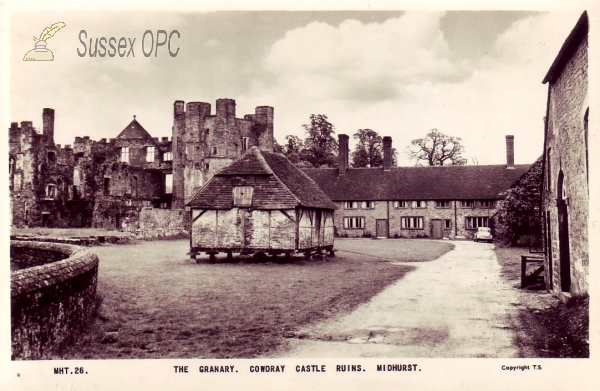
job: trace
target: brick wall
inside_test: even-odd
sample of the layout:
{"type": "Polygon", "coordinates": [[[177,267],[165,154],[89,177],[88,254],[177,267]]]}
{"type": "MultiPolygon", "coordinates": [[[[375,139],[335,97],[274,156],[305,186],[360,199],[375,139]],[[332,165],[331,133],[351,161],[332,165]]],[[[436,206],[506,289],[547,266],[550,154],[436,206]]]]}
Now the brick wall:
{"type": "Polygon", "coordinates": [[[31,359],[42,359],[51,357],[53,349],[71,341],[83,328],[96,304],[96,291],[98,267],[98,259],[96,255],[80,247],[62,244],[52,243],[11,241],[11,267],[19,270],[11,272],[11,314],[12,360],[31,359]]]}

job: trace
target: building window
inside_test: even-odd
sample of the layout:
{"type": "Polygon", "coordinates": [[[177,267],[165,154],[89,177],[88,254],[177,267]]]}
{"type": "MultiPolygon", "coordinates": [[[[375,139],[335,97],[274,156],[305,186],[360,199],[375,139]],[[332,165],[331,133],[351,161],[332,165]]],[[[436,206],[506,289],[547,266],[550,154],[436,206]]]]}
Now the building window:
{"type": "Polygon", "coordinates": [[[436,207],[439,208],[450,208],[451,206],[451,201],[448,201],[445,200],[441,201],[436,201],[436,207]]]}
{"type": "Polygon", "coordinates": [[[461,207],[466,208],[473,208],[474,206],[474,201],[472,200],[462,200],[461,203],[461,207]]]}
{"type": "Polygon", "coordinates": [[[249,137],[242,137],[242,151],[244,151],[248,150],[249,146],[249,137]]]}
{"type": "Polygon", "coordinates": [[[252,206],[253,187],[249,186],[238,186],[233,188],[234,206],[252,206]]]}
{"type": "Polygon", "coordinates": [[[212,153],[213,155],[217,155],[218,153],[218,149],[215,145],[212,149],[212,153]]]}
{"type": "Polygon", "coordinates": [[[453,220],[448,219],[444,220],[444,229],[452,229],[452,221],[453,220]]]}
{"type": "Polygon", "coordinates": [[[167,174],[165,174],[165,194],[170,194],[172,193],[173,185],[173,174],[171,173],[167,174]]]}
{"type": "Polygon", "coordinates": [[[550,191],[551,191],[552,187],[551,186],[552,181],[551,168],[551,163],[552,165],[551,158],[551,148],[548,148],[547,153],[547,158],[546,162],[547,170],[547,190],[550,191]]]}
{"type": "Polygon", "coordinates": [[[355,201],[348,201],[344,203],[344,208],[347,209],[358,209],[359,205],[359,203],[355,201]]]}
{"type": "Polygon", "coordinates": [[[14,174],[15,164],[15,159],[11,156],[9,156],[9,175],[10,175],[14,174]]]}
{"type": "Polygon", "coordinates": [[[129,163],[129,147],[121,147],[121,162],[128,163],[129,163]]]}
{"type": "Polygon", "coordinates": [[[494,205],[494,201],[490,200],[481,200],[479,203],[481,208],[492,208],[494,205]]]}
{"type": "Polygon", "coordinates": [[[210,167],[210,166],[207,162],[205,165],[205,171],[208,171],[210,167]]]}
{"type": "Polygon", "coordinates": [[[402,217],[401,224],[401,228],[404,229],[423,229],[423,217],[402,217]]]}
{"type": "Polygon", "coordinates": [[[487,217],[466,217],[466,229],[476,229],[480,227],[488,227],[489,222],[489,218],[487,217]]]}
{"type": "Polygon", "coordinates": [[[163,161],[172,161],[173,159],[173,157],[172,152],[165,152],[163,155],[163,161]]]}
{"type": "Polygon", "coordinates": [[[394,201],[394,207],[397,208],[408,208],[411,202],[402,200],[400,201],[394,201]]]}
{"type": "Polygon", "coordinates": [[[155,158],[155,147],[151,146],[150,146],[146,148],[146,161],[149,162],[154,162],[155,158]]]}
{"type": "Polygon", "coordinates": [[[344,220],[344,228],[350,229],[353,228],[360,229],[364,228],[364,217],[345,217],[344,220]]]}
{"type": "Polygon", "coordinates": [[[56,154],[53,152],[48,152],[47,155],[47,159],[48,163],[52,164],[56,163],[56,154]]]}
{"type": "Polygon", "coordinates": [[[375,202],[373,201],[362,201],[361,204],[361,208],[366,209],[373,209],[375,205],[375,202]]]}
{"type": "Polygon", "coordinates": [[[412,201],[412,207],[415,208],[425,208],[426,206],[426,201],[422,201],[423,200],[419,201],[412,201]]]}
{"type": "Polygon", "coordinates": [[[55,198],[56,196],[56,185],[54,184],[47,184],[46,189],[46,197],[49,198],[55,198]]]}
{"type": "Polygon", "coordinates": [[[106,178],[105,176],[104,181],[103,187],[104,193],[104,195],[109,195],[110,193],[110,178],[106,178]]]}

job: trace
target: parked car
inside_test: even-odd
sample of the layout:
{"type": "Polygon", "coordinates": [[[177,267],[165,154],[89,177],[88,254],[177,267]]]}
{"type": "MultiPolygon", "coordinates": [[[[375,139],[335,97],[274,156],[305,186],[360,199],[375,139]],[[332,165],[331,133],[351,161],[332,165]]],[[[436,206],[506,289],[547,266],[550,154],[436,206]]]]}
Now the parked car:
{"type": "Polygon", "coordinates": [[[475,242],[484,241],[488,241],[486,242],[492,243],[493,239],[490,228],[484,227],[479,227],[476,232],[474,238],[475,242]]]}

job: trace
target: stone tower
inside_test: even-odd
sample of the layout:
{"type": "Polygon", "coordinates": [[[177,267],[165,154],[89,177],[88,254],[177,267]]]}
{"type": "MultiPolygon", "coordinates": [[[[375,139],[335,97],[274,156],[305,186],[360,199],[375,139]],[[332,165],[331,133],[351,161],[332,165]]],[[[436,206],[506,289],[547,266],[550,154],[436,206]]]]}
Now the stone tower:
{"type": "Polygon", "coordinates": [[[186,104],[179,100],[174,102],[174,119],[172,145],[173,157],[173,195],[172,208],[176,209],[183,208],[186,200],[191,198],[195,189],[200,187],[218,171],[242,155],[245,151],[254,146],[267,151],[273,151],[273,107],[265,106],[257,107],[254,114],[248,114],[241,118],[236,118],[236,104],[234,99],[218,99],[216,103],[216,114],[211,114],[211,104],[203,102],[190,102],[186,104]]]}

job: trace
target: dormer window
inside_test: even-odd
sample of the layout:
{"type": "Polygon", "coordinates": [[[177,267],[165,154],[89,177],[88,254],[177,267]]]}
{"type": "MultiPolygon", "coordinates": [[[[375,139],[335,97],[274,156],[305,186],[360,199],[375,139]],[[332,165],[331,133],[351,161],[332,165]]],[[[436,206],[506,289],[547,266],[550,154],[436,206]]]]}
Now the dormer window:
{"type": "Polygon", "coordinates": [[[233,188],[233,202],[234,206],[238,206],[247,207],[252,205],[253,187],[249,186],[238,186],[233,188]]]}

